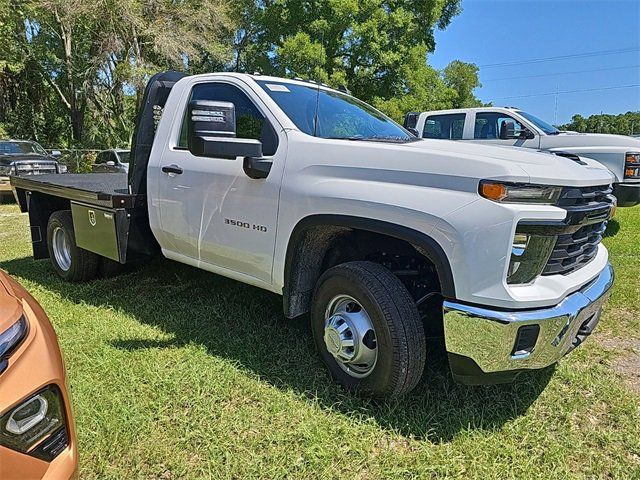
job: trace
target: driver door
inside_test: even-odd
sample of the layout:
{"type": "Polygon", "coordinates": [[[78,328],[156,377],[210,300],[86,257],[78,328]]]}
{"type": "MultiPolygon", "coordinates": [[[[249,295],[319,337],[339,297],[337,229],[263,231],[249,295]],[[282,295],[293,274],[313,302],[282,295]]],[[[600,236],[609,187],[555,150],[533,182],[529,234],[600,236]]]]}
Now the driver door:
{"type": "Polygon", "coordinates": [[[250,179],[243,169],[243,157],[233,159],[196,157],[187,148],[187,119],[183,117],[179,139],[177,147],[166,149],[160,162],[161,172],[157,172],[158,204],[161,227],[165,237],[170,240],[169,248],[179,255],[190,257],[202,268],[216,271],[225,270],[256,278],[270,284],[275,242],[277,214],[282,173],[286,152],[286,136],[263,105],[258,106],[245,91],[243,85],[220,81],[195,84],[190,92],[189,100],[208,100],[234,103],[238,138],[250,138],[262,140],[264,158],[272,158],[273,164],[267,179],[250,179]],[[174,173],[161,171],[166,166],[175,166],[174,173]]]}
{"type": "Polygon", "coordinates": [[[474,140],[480,141],[484,143],[505,146],[515,146],[529,148],[538,148],[539,139],[535,137],[531,139],[521,138],[514,138],[504,139],[500,138],[500,133],[505,127],[507,123],[513,124],[516,136],[526,128],[520,121],[509,115],[501,112],[476,112],[475,116],[474,131],[474,140]]]}

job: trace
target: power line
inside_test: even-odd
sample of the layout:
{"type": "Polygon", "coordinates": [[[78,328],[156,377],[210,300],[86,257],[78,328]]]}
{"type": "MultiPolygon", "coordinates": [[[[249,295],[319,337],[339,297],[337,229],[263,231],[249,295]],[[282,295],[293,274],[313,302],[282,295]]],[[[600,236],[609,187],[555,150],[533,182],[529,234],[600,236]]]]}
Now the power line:
{"type": "Polygon", "coordinates": [[[563,75],[576,74],[596,72],[605,71],[620,70],[636,68],[640,68],[640,65],[636,65],[632,66],[613,67],[607,68],[595,69],[576,71],[567,72],[544,74],[531,75],[500,78],[482,80],[482,82],[487,82],[509,80],[546,77],[563,75]]]}
{"type": "Polygon", "coordinates": [[[506,62],[490,64],[479,65],[480,68],[492,68],[506,66],[524,65],[525,64],[537,63],[574,58],[581,58],[604,55],[610,55],[631,52],[640,51],[640,49],[636,47],[631,47],[629,48],[591,52],[550,57],[517,61],[506,62]]]}
{"type": "Polygon", "coordinates": [[[588,92],[609,90],[618,89],[633,88],[640,87],[640,84],[636,84],[632,85],[626,85],[606,87],[594,88],[589,89],[569,90],[563,91],[547,92],[535,94],[522,95],[518,96],[494,97],[494,100],[527,98],[531,97],[544,96],[565,94],[583,92],[588,92]]]}

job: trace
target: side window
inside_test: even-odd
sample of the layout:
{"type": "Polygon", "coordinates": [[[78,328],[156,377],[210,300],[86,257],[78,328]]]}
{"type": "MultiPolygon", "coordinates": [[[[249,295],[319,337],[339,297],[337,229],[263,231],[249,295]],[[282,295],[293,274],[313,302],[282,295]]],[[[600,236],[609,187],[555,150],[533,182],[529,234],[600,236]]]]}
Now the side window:
{"type": "Polygon", "coordinates": [[[105,154],[106,153],[102,152],[98,154],[96,158],[95,164],[101,164],[105,163],[106,159],[105,154]]]}
{"type": "Polygon", "coordinates": [[[497,112],[480,112],[476,114],[474,130],[474,139],[499,139],[501,130],[508,122],[513,123],[515,129],[515,133],[517,136],[523,128],[522,124],[508,115],[497,112]]]}
{"type": "Polygon", "coordinates": [[[435,115],[427,117],[423,131],[423,138],[450,139],[455,140],[462,139],[464,127],[465,117],[465,113],[455,114],[435,115]]]}
{"type": "Polygon", "coordinates": [[[116,155],[115,152],[111,152],[109,155],[108,161],[114,162],[115,166],[116,165],[119,163],[116,155]]]}
{"type": "MultiPolygon", "coordinates": [[[[277,134],[266,118],[258,109],[247,95],[236,86],[224,83],[205,83],[194,86],[191,93],[190,100],[213,100],[231,102],[235,107],[237,138],[247,138],[260,140],[263,145],[263,152],[266,157],[275,154],[278,144],[277,134]]],[[[182,125],[178,147],[187,148],[187,126],[186,113],[182,125]]]]}

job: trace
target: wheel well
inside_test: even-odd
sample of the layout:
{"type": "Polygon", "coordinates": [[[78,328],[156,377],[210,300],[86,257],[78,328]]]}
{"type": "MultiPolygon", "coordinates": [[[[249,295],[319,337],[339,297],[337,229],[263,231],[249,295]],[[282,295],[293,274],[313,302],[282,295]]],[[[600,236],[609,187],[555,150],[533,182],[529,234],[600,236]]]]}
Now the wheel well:
{"type": "Polygon", "coordinates": [[[63,210],[70,210],[70,200],[44,194],[38,192],[26,193],[26,202],[29,215],[30,230],[32,241],[33,254],[35,259],[49,258],[49,254],[47,246],[47,229],[49,218],[53,212],[63,210]]]}
{"type": "Polygon", "coordinates": [[[413,230],[381,222],[373,224],[368,221],[364,224],[349,226],[345,221],[340,224],[317,224],[311,223],[295,229],[288,248],[285,267],[285,282],[283,296],[285,316],[292,318],[309,312],[314,287],[319,276],[329,268],[344,262],[361,260],[372,261],[383,265],[393,272],[405,285],[417,303],[424,301],[435,295],[441,300],[442,296],[455,296],[450,267],[442,249],[429,237],[413,230]]]}

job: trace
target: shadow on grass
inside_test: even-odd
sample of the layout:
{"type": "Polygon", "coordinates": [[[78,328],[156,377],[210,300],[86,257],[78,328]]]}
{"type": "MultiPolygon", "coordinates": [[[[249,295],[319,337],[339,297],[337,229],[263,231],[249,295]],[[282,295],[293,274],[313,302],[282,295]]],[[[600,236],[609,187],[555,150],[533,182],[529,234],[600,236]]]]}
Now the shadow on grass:
{"type": "Polygon", "coordinates": [[[613,218],[607,222],[607,228],[604,232],[603,238],[604,237],[615,237],[618,232],[620,229],[620,222],[614,218],[613,218]]]}
{"type": "Polygon", "coordinates": [[[618,221],[614,218],[608,221],[606,229],[604,234],[603,237],[612,237],[616,235],[620,229],[620,225],[618,221]]]}
{"type": "Polygon", "coordinates": [[[436,347],[430,353],[428,367],[421,383],[413,392],[399,401],[378,403],[351,395],[333,383],[317,356],[306,319],[287,320],[283,317],[281,297],[259,289],[193,268],[159,258],[137,271],[116,278],[99,280],[86,284],[67,284],[56,276],[48,261],[33,261],[30,257],[0,263],[0,267],[14,275],[38,283],[72,301],[113,308],[127,313],[141,322],[158,327],[175,337],[169,341],[134,338],[114,338],[111,344],[116,348],[125,350],[173,348],[186,344],[202,344],[210,354],[237,361],[240,368],[279,388],[293,389],[311,401],[360,421],[367,418],[372,419],[381,426],[408,436],[437,443],[450,440],[461,430],[471,428],[491,430],[524,413],[544,389],[553,373],[553,368],[524,374],[513,384],[482,387],[469,387],[456,384],[449,374],[444,353],[436,347]]]}

